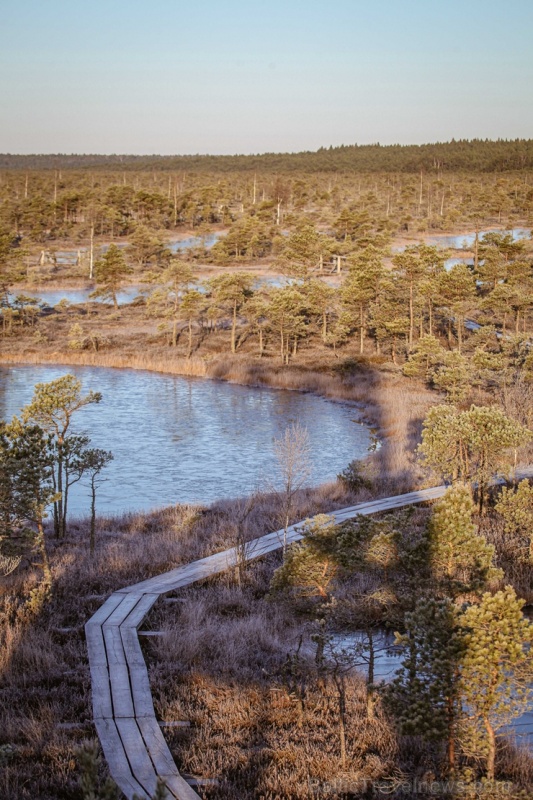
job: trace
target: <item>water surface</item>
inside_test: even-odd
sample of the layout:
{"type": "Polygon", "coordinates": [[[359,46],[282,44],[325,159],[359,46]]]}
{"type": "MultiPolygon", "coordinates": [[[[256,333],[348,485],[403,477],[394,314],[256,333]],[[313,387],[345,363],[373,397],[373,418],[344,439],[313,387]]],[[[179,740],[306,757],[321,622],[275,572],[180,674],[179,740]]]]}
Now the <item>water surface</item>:
{"type": "MultiPolygon", "coordinates": [[[[27,297],[34,297],[37,303],[41,301],[47,305],[53,307],[63,300],[67,300],[70,304],[82,304],[88,302],[101,302],[107,305],[112,305],[112,300],[107,299],[105,300],[88,298],[95,288],[66,288],[64,289],[42,289],[24,291],[19,293],[27,297]]],[[[152,289],[154,287],[150,287],[135,285],[131,285],[117,291],[117,301],[119,305],[123,305],[131,303],[134,299],[152,289]]]]}
{"type": "MultiPolygon", "coordinates": [[[[404,648],[394,644],[395,638],[394,634],[381,630],[376,630],[374,637],[375,654],[374,677],[375,683],[388,683],[392,682],[406,655],[404,648]]],[[[502,728],[502,732],[514,740],[516,744],[530,750],[533,745],[533,709],[518,717],[510,724],[502,728]]],[[[349,653],[366,641],[366,637],[364,631],[355,631],[349,633],[339,634],[333,637],[333,642],[336,648],[340,650],[344,649],[349,653]]],[[[366,678],[367,668],[360,658],[355,669],[366,678]]]]}
{"type": "MultiPolygon", "coordinates": [[[[83,381],[83,391],[96,390],[104,395],[101,403],[85,407],[75,417],[75,431],[87,433],[93,446],[113,451],[114,460],[105,472],[109,479],[98,491],[98,510],[102,513],[119,513],[126,510],[144,510],[180,502],[208,503],[219,498],[241,496],[257,488],[265,490],[280,481],[274,453],[274,442],[290,424],[299,421],[309,432],[312,468],[309,483],[313,485],[332,479],[353,459],[366,456],[371,439],[369,430],[358,422],[355,408],[347,404],[333,402],[310,394],[262,388],[252,388],[220,382],[132,370],[84,367],[16,365],[0,367],[0,418],[9,419],[32,399],[34,383],[48,381],[69,373],[75,374],[83,381]]],[[[71,507],[73,512],[86,514],[89,504],[87,487],[74,486],[71,507]]]]}

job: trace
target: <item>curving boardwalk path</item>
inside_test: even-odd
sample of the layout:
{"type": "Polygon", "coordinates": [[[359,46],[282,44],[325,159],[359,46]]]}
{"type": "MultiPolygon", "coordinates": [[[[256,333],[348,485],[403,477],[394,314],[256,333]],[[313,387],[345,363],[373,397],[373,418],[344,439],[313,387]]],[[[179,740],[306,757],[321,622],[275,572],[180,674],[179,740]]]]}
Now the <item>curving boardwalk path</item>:
{"type": "MultiPolygon", "coordinates": [[[[140,646],[137,631],[144,618],[161,595],[224,571],[237,564],[236,548],[231,548],[125,588],[112,594],[87,623],[85,628],[92,684],[93,717],[111,775],[125,796],[130,800],[136,795],[144,800],[155,793],[158,778],[165,782],[170,797],[179,800],[192,800],[199,797],[179,773],[155,716],[147,669],[140,646]]],[[[360,514],[366,515],[436,499],[444,495],[447,487],[440,486],[343,508],[331,514],[338,523],[360,514]]],[[[251,560],[281,547],[281,532],[277,531],[247,542],[245,558],[251,560]]],[[[288,543],[301,539],[299,522],[289,528],[288,543]]]]}

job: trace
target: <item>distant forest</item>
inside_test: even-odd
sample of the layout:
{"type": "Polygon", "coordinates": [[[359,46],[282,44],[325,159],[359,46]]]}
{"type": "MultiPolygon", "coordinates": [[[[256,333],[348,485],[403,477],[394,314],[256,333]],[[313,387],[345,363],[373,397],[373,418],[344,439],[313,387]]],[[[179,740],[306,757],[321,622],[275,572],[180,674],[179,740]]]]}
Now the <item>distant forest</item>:
{"type": "Polygon", "coordinates": [[[500,140],[494,141],[475,139],[420,145],[344,145],[337,147],[321,148],[315,152],[223,156],[203,155],[162,156],[158,155],[104,155],[48,154],[22,155],[0,154],[0,169],[26,170],[63,169],[103,169],[138,170],[149,169],[196,172],[215,172],[252,171],[285,173],[296,172],[403,172],[436,171],[503,172],[533,168],[533,139],[500,140]]]}

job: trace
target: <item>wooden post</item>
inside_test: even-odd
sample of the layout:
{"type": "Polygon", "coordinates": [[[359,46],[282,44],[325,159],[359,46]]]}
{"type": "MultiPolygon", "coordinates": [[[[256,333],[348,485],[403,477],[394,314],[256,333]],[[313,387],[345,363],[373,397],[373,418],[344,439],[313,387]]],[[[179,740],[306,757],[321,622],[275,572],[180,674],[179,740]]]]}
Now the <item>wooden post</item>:
{"type": "Polygon", "coordinates": [[[93,280],[94,253],[94,221],[91,225],[90,236],[89,262],[89,280],[93,280]]]}

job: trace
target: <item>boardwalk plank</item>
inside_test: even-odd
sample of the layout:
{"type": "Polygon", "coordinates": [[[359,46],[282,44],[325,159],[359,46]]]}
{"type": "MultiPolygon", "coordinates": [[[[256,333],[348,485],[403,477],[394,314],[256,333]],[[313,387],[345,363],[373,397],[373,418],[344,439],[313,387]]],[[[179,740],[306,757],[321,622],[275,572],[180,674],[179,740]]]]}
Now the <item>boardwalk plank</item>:
{"type": "Polygon", "coordinates": [[[113,611],[105,622],[104,624],[104,628],[108,626],[118,626],[122,623],[137,604],[142,596],[141,594],[130,592],[122,595],[122,601],[113,611]]]}
{"type": "Polygon", "coordinates": [[[128,614],[121,624],[121,627],[124,626],[131,628],[137,628],[142,622],[145,617],[159,598],[159,593],[145,593],[140,597],[138,601],[128,614]]]}
{"type": "Polygon", "coordinates": [[[145,661],[139,641],[137,632],[135,628],[130,628],[122,626],[121,625],[120,630],[126,660],[129,668],[138,666],[139,667],[145,666],[145,661]]]}
{"type": "Polygon", "coordinates": [[[157,773],[165,782],[168,788],[180,800],[197,800],[198,796],[181,776],[178,771],[158,723],[155,719],[145,718],[137,721],[157,773]]]}
{"type": "Polygon", "coordinates": [[[161,774],[170,775],[178,772],[174,761],[160,727],[155,718],[143,718],[138,720],[138,725],[156,770],[161,774]]]}
{"type": "Polygon", "coordinates": [[[147,800],[149,796],[141,784],[133,776],[115,720],[99,719],[95,723],[106,761],[111,775],[125,796],[130,800],[136,795],[143,800],[147,800]]]}
{"type": "Polygon", "coordinates": [[[121,664],[115,663],[110,665],[109,671],[114,718],[125,717],[134,717],[134,708],[128,668],[126,664],[121,664]]]}
{"type": "Polygon", "coordinates": [[[117,626],[103,626],[103,633],[106,649],[107,661],[109,665],[114,664],[126,664],[126,658],[123,645],[120,628],[117,626]]]}
{"type": "Polygon", "coordinates": [[[92,695],[93,719],[106,718],[113,718],[113,708],[109,674],[107,666],[91,665],[90,670],[91,677],[92,695]]]}
{"type": "Polygon", "coordinates": [[[199,800],[199,796],[178,772],[168,775],[159,772],[160,779],[162,779],[170,792],[179,800],[199,800]]]}
{"type": "Polygon", "coordinates": [[[93,615],[90,620],[90,622],[96,625],[101,625],[106,622],[106,621],[113,612],[122,602],[124,598],[123,594],[119,592],[116,592],[111,595],[99,609],[93,615]]]}
{"type": "Polygon", "coordinates": [[[107,666],[108,663],[106,650],[101,626],[90,621],[85,625],[85,634],[89,660],[89,664],[97,666],[107,666]]]}
{"type": "Polygon", "coordinates": [[[115,721],[132,772],[134,777],[144,788],[150,795],[155,793],[157,785],[157,775],[152,761],[136,720],[131,718],[119,718],[115,721]]]}
{"type": "Polygon", "coordinates": [[[144,665],[143,667],[130,667],[130,675],[131,689],[135,713],[136,718],[145,717],[153,717],[155,720],[155,713],[147,669],[144,665]]]}

